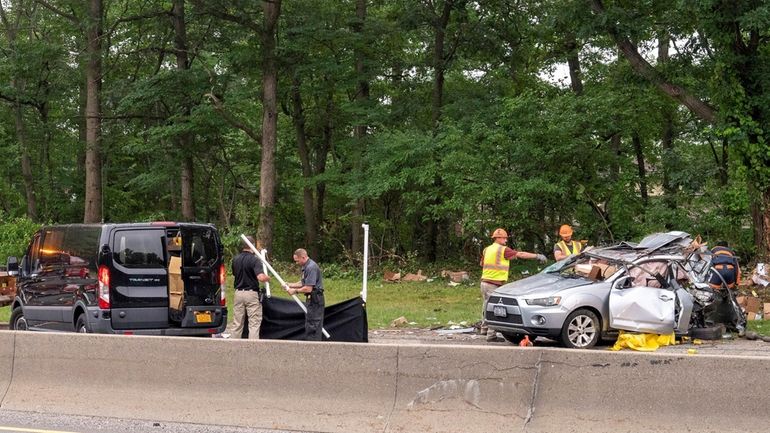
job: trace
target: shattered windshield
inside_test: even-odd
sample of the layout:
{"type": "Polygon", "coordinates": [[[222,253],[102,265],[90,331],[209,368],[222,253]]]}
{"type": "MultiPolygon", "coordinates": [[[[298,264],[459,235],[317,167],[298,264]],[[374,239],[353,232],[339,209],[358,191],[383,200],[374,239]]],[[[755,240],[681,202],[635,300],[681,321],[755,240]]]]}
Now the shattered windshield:
{"type": "Polygon", "coordinates": [[[589,256],[584,254],[577,257],[558,262],[548,267],[545,271],[551,273],[556,273],[565,278],[584,278],[596,281],[603,281],[615,274],[618,270],[617,266],[604,259],[589,256]]]}

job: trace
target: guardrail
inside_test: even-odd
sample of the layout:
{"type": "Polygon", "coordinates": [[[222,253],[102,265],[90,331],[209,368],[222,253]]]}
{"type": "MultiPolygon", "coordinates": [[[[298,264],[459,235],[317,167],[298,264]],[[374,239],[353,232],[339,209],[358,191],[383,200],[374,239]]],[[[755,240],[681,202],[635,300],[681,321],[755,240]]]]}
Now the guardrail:
{"type": "Polygon", "coordinates": [[[507,432],[586,431],[597,432],[636,431],[754,431],[767,422],[766,408],[770,406],[770,395],[760,391],[745,399],[748,389],[766,390],[770,384],[770,362],[763,358],[654,354],[509,347],[391,345],[144,337],[36,333],[4,331],[0,333],[0,396],[8,389],[0,405],[3,409],[240,426],[256,428],[334,432],[507,432]]]}

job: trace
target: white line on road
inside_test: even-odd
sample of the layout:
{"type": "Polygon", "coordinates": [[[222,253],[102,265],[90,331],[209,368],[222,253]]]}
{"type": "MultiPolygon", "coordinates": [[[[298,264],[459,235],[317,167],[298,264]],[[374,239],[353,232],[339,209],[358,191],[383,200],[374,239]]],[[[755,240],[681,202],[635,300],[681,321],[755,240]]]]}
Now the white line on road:
{"type": "Polygon", "coordinates": [[[18,432],[25,433],[75,433],[73,432],[69,432],[53,430],[35,429],[15,427],[8,427],[0,426],[0,431],[18,432]]]}

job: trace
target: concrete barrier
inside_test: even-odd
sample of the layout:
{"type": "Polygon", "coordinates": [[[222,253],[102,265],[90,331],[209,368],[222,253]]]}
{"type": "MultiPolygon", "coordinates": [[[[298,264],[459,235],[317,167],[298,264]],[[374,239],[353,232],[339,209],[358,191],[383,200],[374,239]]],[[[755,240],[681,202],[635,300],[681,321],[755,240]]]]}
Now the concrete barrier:
{"type": "Polygon", "coordinates": [[[711,431],[728,432],[764,430],[770,398],[770,363],[764,358],[670,355],[507,347],[388,345],[112,336],[0,332],[0,387],[10,379],[10,386],[1,405],[3,409],[294,430],[333,432],[504,432],[589,431],[593,432],[642,431],[711,431]],[[749,389],[759,390],[747,399],[749,389]]]}
{"type": "Polygon", "coordinates": [[[608,432],[631,431],[670,432],[692,431],[712,432],[767,431],[770,427],[767,410],[770,405],[770,394],[760,391],[770,389],[770,362],[767,358],[696,355],[692,356],[683,355],[643,354],[628,352],[618,353],[557,349],[544,352],[540,367],[534,415],[526,430],[532,432],[608,432]]]}
{"type": "Polygon", "coordinates": [[[14,334],[6,332],[0,332],[0,407],[2,407],[2,401],[8,390],[11,382],[14,358],[14,334]]]}
{"type": "Polygon", "coordinates": [[[382,430],[395,393],[396,348],[384,346],[365,346],[291,342],[181,338],[128,337],[93,335],[33,333],[23,332],[16,335],[15,365],[11,387],[3,405],[5,409],[92,415],[282,429],[337,431],[359,431],[382,430]]]}

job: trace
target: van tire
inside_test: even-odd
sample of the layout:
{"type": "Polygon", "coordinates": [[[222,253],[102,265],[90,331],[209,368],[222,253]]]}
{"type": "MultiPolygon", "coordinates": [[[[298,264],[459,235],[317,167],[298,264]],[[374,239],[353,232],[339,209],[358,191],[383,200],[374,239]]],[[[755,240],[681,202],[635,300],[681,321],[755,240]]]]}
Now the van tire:
{"type": "Polygon", "coordinates": [[[28,330],[27,322],[23,314],[22,307],[18,306],[13,309],[9,322],[9,330],[19,330],[24,331],[28,330]]]}
{"type": "Polygon", "coordinates": [[[87,322],[86,317],[84,313],[81,313],[78,317],[77,322],[76,320],[75,332],[82,333],[91,333],[87,322]]]}

